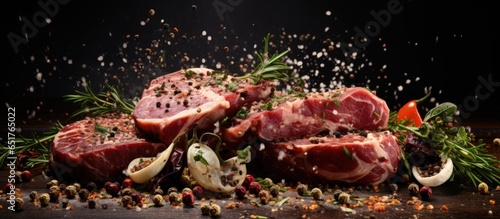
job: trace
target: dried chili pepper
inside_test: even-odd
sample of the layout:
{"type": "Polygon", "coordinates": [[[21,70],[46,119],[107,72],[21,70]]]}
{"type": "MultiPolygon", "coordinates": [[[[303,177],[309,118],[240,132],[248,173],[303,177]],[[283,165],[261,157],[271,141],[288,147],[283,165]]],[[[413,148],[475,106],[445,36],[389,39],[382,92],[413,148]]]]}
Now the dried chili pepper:
{"type": "Polygon", "coordinates": [[[429,97],[431,93],[429,91],[424,97],[416,100],[412,100],[408,102],[402,107],[399,110],[397,114],[397,118],[396,122],[408,121],[406,125],[408,126],[412,125],[416,127],[419,127],[423,122],[423,121],[418,111],[417,105],[428,98],[429,97]]]}

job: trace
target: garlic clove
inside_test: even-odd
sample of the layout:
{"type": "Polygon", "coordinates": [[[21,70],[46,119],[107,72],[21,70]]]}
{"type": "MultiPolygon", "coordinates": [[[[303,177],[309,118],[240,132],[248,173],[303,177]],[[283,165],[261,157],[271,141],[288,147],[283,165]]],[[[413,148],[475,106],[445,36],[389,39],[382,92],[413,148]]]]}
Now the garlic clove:
{"type": "Polygon", "coordinates": [[[453,172],[453,163],[451,159],[447,158],[441,169],[439,173],[433,176],[428,177],[424,177],[420,175],[418,171],[418,167],[414,166],[412,168],[412,173],[417,181],[421,184],[426,186],[435,187],[441,185],[447,181],[448,181],[451,176],[453,172]]]}
{"type": "Polygon", "coordinates": [[[159,174],[166,164],[171,154],[174,147],[174,141],[167,149],[160,153],[155,157],[145,157],[137,158],[131,161],[128,166],[126,170],[124,170],[124,174],[128,176],[133,182],[138,183],[143,183],[147,182],[154,177],[159,174]],[[134,167],[142,162],[153,159],[154,159],[150,164],[145,167],[141,169],[136,171],[131,171],[134,167]]]}
{"type": "Polygon", "coordinates": [[[249,162],[250,156],[248,156],[244,159],[238,158],[237,156],[221,162],[215,152],[211,148],[206,145],[198,143],[195,143],[188,148],[187,159],[189,171],[197,183],[205,189],[213,192],[224,193],[229,193],[234,191],[235,187],[242,184],[247,173],[246,164],[249,162]],[[202,160],[200,160],[202,156],[202,160]]]}

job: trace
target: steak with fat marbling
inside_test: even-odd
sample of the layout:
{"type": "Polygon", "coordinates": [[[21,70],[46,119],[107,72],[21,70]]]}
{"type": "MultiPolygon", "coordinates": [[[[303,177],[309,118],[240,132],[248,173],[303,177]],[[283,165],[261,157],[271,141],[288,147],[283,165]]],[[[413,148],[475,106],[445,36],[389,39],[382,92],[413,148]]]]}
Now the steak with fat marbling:
{"type": "Polygon", "coordinates": [[[291,141],[270,143],[261,150],[257,151],[256,159],[249,164],[249,171],[268,177],[278,182],[282,180],[297,182],[312,183],[330,183],[334,182],[358,185],[380,184],[396,173],[400,158],[400,149],[395,137],[392,133],[386,131],[382,132],[369,132],[365,137],[356,133],[347,134],[338,138],[333,136],[321,137],[313,137],[305,139],[299,139],[291,141]]]}
{"type": "Polygon", "coordinates": [[[191,68],[193,69],[182,70],[159,77],[153,80],[143,94],[136,106],[133,114],[137,127],[140,132],[153,139],[157,139],[165,144],[169,144],[179,135],[192,129],[196,123],[198,129],[206,129],[213,128],[215,123],[221,119],[234,116],[241,108],[256,101],[268,98],[271,94],[275,85],[266,81],[256,84],[251,84],[249,80],[242,79],[228,75],[222,72],[204,68],[191,68]]]}
{"type": "Polygon", "coordinates": [[[70,182],[77,181],[81,183],[89,182],[104,183],[107,181],[117,181],[124,178],[123,170],[125,170],[133,159],[140,157],[154,157],[168,147],[164,144],[150,142],[142,138],[137,137],[134,122],[130,115],[126,114],[108,114],[103,116],[93,117],[89,117],[69,124],[62,128],[55,136],[51,150],[50,164],[53,175],[59,180],[70,182]]]}

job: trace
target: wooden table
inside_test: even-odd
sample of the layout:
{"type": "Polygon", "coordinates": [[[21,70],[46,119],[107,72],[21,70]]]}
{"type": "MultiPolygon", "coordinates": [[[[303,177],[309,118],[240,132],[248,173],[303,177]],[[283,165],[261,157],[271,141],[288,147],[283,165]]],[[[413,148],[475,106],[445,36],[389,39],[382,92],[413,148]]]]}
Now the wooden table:
{"type": "MultiPolygon", "coordinates": [[[[221,218],[249,218],[253,215],[258,215],[270,218],[405,218],[500,218],[500,190],[495,190],[496,185],[490,185],[490,194],[479,194],[474,186],[464,185],[457,182],[448,182],[443,185],[433,188],[433,197],[427,201],[422,201],[424,208],[418,211],[415,205],[407,204],[412,198],[407,189],[407,184],[400,184],[397,199],[401,204],[386,206],[385,211],[375,211],[366,205],[353,208],[354,212],[344,212],[339,204],[335,204],[324,202],[333,194],[329,192],[323,193],[323,200],[318,201],[319,205],[316,209],[309,209],[313,202],[311,197],[302,197],[292,190],[287,191],[283,196],[291,197],[289,202],[280,207],[268,205],[255,206],[251,204],[251,199],[240,200],[229,197],[216,199],[217,203],[223,208],[221,218]],[[232,202],[242,202],[241,206],[231,209],[224,208],[232,202]],[[434,209],[428,210],[427,205],[432,205],[434,209]],[[442,206],[446,206],[448,210],[443,210],[442,206]],[[497,204],[490,204],[491,200],[497,204]]],[[[200,208],[200,200],[196,200],[196,204],[193,208],[187,207],[173,207],[167,201],[163,207],[138,208],[128,209],[118,204],[117,200],[109,199],[99,199],[95,209],[89,209],[86,203],[73,198],[69,203],[73,208],[69,210],[57,207],[55,203],[50,203],[48,207],[35,206],[28,196],[31,191],[36,191],[40,194],[48,191],[46,184],[49,180],[42,176],[40,169],[34,169],[34,181],[15,184],[16,188],[20,188],[25,204],[24,209],[19,212],[13,212],[7,209],[10,205],[4,197],[0,199],[0,203],[3,207],[0,211],[0,218],[129,218],[210,218],[210,216],[202,215],[200,208]],[[107,209],[102,209],[101,204],[107,204],[107,209]]],[[[492,144],[493,139],[500,136],[499,122],[489,119],[464,122],[464,126],[471,126],[477,137],[484,139],[490,152],[498,157],[500,153],[500,147],[492,144]]],[[[356,187],[353,194],[361,198],[368,199],[372,196],[387,196],[391,197],[392,193],[386,184],[381,184],[377,193],[372,187],[356,187]]],[[[5,167],[0,173],[1,185],[5,184],[8,173],[5,167]]]]}

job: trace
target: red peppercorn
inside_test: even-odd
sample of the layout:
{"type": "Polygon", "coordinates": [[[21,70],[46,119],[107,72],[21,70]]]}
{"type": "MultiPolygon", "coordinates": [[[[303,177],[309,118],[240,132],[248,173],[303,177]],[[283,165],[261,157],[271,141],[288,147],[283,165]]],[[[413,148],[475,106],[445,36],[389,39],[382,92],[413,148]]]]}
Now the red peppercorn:
{"type": "Polygon", "coordinates": [[[129,178],[125,178],[122,183],[122,185],[121,183],[122,189],[127,188],[132,188],[133,186],[133,181],[129,178]]]}
{"type": "Polygon", "coordinates": [[[250,183],[251,183],[255,181],[255,177],[253,175],[249,174],[248,173],[245,177],[245,178],[242,184],[245,188],[249,188],[250,183]]]}
{"type": "Polygon", "coordinates": [[[15,187],[12,183],[8,183],[4,185],[3,190],[4,194],[6,194],[10,192],[15,189],[15,187]]]}
{"type": "Polygon", "coordinates": [[[423,186],[419,191],[419,192],[421,199],[426,201],[430,199],[432,196],[432,189],[428,186],[423,186]]]}
{"type": "Polygon", "coordinates": [[[240,185],[239,185],[235,187],[235,194],[238,199],[244,199],[244,198],[246,194],[246,188],[244,186],[240,185]]]}
{"type": "Polygon", "coordinates": [[[262,188],[262,187],[259,182],[253,181],[255,182],[251,182],[248,188],[248,192],[253,195],[257,196],[260,192],[262,188]]]}
{"type": "Polygon", "coordinates": [[[193,193],[197,199],[201,199],[205,196],[203,187],[202,187],[198,185],[196,186],[194,186],[192,190],[193,192],[193,193]]]}
{"type": "Polygon", "coordinates": [[[194,205],[195,200],[195,196],[194,196],[193,192],[189,191],[185,191],[183,192],[182,193],[182,201],[184,205],[184,206],[189,207],[193,207],[194,205]]]}
{"type": "Polygon", "coordinates": [[[143,197],[141,193],[137,191],[133,191],[131,195],[130,195],[133,201],[137,204],[141,203],[143,197]]]}
{"type": "Polygon", "coordinates": [[[21,177],[22,181],[26,182],[30,182],[32,179],[32,175],[30,171],[29,170],[25,170],[21,173],[21,177]]]}
{"type": "Polygon", "coordinates": [[[118,195],[120,191],[120,187],[118,183],[109,183],[106,187],[106,192],[112,196],[113,197],[119,196],[118,195]]]}

